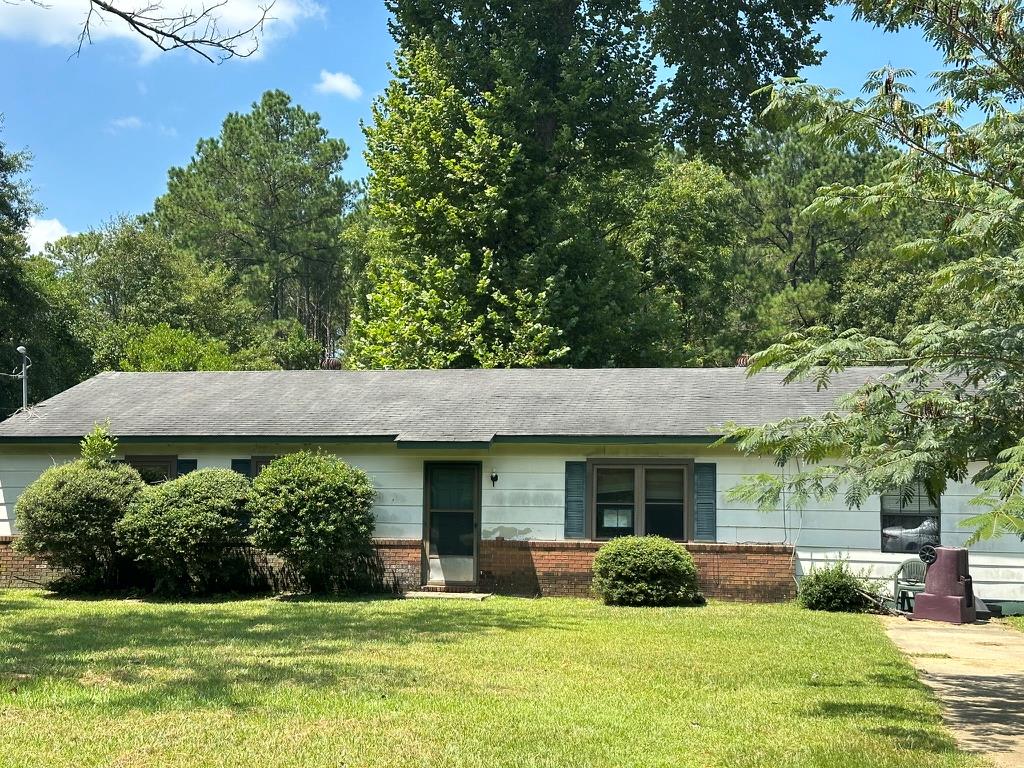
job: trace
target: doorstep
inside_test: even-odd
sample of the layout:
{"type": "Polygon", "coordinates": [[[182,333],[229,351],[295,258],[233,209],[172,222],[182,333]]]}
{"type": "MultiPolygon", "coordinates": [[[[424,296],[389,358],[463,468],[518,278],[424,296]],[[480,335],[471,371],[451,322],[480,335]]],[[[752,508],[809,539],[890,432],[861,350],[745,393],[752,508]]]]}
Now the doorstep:
{"type": "Polygon", "coordinates": [[[468,600],[481,601],[491,596],[491,593],[466,592],[419,591],[404,592],[403,597],[407,599],[445,599],[468,600]]]}

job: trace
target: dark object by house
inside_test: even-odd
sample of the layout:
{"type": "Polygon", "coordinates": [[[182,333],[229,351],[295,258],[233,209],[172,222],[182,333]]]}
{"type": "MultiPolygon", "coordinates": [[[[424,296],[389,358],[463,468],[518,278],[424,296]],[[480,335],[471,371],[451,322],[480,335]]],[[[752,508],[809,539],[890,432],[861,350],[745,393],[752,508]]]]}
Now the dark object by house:
{"type": "Polygon", "coordinates": [[[915,596],[913,619],[927,619],[958,624],[973,623],[977,617],[977,609],[968,562],[968,552],[965,548],[924,546],[920,550],[920,559],[928,565],[925,581],[925,591],[915,596]]]}

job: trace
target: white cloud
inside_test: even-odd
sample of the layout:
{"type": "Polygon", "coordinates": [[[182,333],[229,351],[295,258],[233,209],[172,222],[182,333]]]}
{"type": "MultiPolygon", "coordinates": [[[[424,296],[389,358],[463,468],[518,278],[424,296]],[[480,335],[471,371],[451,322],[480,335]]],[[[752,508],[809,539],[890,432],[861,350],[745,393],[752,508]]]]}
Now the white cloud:
{"type": "MultiPolygon", "coordinates": [[[[88,12],[88,3],[78,0],[51,0],[38,4],[26,1],[10,3],[0,1],[0,38],[28,40],[44,45],[76,47],[88,12]]],[[[289,33],[301,20],[324,16],[324,8],[312,0],[276,0],[268,15],[261,35],[259,30],[238,42],[241,50],[255,50],[254,57],[259,57],[266,42],[289,33]]],[[[120,18],[94,10],[90,25],[90,33],[94,43],[115,39],[129,40],[136,45],[143,60],[151,60],[161,53],[154,45],[135,32],[120,18]]],[[[226,0],[214,13],[218,28],[225,33],[249,28],[260,19],[268,0],[226,0]]],[[[126,9],[147,7],[143,0],[114,1],[115,6],[126,9]]],[[[212,4],[191,0],[183,5],[197,14],[212,4]]],[[[177,14],[182,6],[170,2],[167,12],[177,14]]]]}
{"type": "Polygon", "coordinates": [[[142,120],[136,116],[132,115],[113,119],[108,123],[107,130],[112,133],[116,133],[128,130],[136,130],[142,128],[144,124],[142,120]]]}
{"type": "Polygon", "coordinates": [[[57,218],[47,219],[33,218],[30,221],[26,237],[31,253],[37,253],[42,251],[47,244],[71,233],[66,228],[57,218]]]}
{"type": "Polygon", "coordinates": [[[151,123],[143,120],[139,117],[134,115],[130,115],[113,119],[108,122],[105,129],[107,133],[116,135],[128,131],[135,131],[144,129],[155,132],[162,136],[172,138],[178,136],[175,126],[169,126],[161,122],[151,123]]]}
{"type": "Polygon", "coordinates": [[[326,70],[320,70],[320,80],[314,87],[317,92],[324,93],[335,93],[352,100],[359,99],[363,93],[361,88],[350,75],[343,72],[337,72],[333,73],[326,70]]]}

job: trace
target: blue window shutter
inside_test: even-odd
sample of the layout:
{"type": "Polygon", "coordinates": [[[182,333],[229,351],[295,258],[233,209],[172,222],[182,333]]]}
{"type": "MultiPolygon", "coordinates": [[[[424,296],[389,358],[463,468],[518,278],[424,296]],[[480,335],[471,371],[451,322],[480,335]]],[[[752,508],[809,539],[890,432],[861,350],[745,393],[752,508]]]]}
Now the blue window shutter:
{"type": "Polygon", "coordinates": [[[231,459],[231,469],[247,477],[251,476],[251,465],[252,463],[250,458],[246,458],[242,459],[231,459]]]}
{"type": "Polygon", "coordinates": [[[586,537],[586,486],[587,466],[586,462],[576,461],[565,462],[565,507],[564,538],[569,539],[581,539],[586,537]]]}
{"type": "Polygon", "coordinates": [[[694,468],[694,485],[695,516],[694,536],[697,541],[715,541],[717,536],[716,483],[716,465],[712,463],[695,463],[694,468]]]}
{"type": "Polygon", "coordinates": [[[198,465],[197,459],[177,459],[176,466],[176,475],[179,477],[187,474],[196,470],[198,465]]]}

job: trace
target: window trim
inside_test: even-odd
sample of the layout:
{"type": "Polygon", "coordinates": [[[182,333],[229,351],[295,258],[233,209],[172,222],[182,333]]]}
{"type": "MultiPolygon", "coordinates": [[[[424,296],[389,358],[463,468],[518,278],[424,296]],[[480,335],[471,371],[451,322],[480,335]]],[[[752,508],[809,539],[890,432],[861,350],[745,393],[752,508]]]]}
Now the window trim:
{"type": "Polygon", "coordinates": [[[694,542],[695,517],[694,458],[664,458],[603,457],[587,459],[586,494],[586,510],[585,533],[587,539],[595,541],[610,541],[611,537],[597,537],[596,503],[596,469],[601,468],[632,468],[634,472],[634,535],[646,535],[646,526],[644,498],[644,468],[649,467],[665,468],[669,467],[682,469],[684,473],[684,492],[683,529],[684,537],[676,541],[694,542]]]}
{"type": "MultiPolygon", "coordinates": [[[[939,497],[934,515],[925,514],[918,511],[904,511],[901,504],[901,511],[886,511],[883,499],[886,495],[894,494],[894,490],[886,493],[879,494],[879,552],[883,554],[913,554],[905,552],[893,552],[885,550],[885,539],[883,531],[886,527],[883,522],[887,516],[908,517],[933,517],[937,520],[938,530],[938,538],[941,546],[943,532],[942,517],[943,513],[942,506],[942,496],[939,497]]],[[[923,482],[917,481],[917,493],[928,496],[923,482]]]]}

